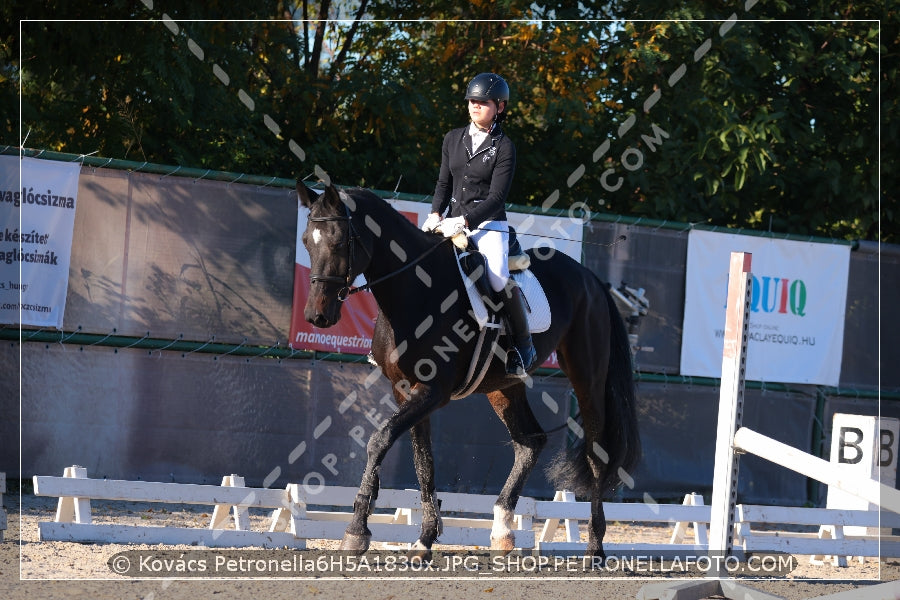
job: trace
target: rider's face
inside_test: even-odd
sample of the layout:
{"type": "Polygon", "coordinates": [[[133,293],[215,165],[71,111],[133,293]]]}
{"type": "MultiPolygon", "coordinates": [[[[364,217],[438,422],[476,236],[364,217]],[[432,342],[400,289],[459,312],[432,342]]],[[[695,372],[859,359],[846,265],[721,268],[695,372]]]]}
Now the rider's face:
{"type": "Polygon", "coordinates": [[[495,116],[499,111],[496,103],[492,101],[486,101],[471,99],[468,102],[468,109],[471,120],[478,126],[484,129],[489,129],[493,121],[495,116]]]}

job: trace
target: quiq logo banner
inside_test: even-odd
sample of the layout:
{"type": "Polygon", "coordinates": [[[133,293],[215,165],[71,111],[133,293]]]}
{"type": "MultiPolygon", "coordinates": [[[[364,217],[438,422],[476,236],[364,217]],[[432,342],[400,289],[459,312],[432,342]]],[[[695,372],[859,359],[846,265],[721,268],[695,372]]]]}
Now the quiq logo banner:
{"type": "Polygon", "coordinates": [[[792,241],[695,230],[689,234],[687,258],[685,304],[681,356],[681,375],[721,378],[724,324],[730,252],[752,252],[752,295],[746,375],[748,380],[837,386],[840,378],[845,311],[847,296],[850,249],[847,245],[792,241]]]}
{"type": "Polygon", "coordinates": [[[62,329],[66,298],[80,164],[58,162],[13,156],[0,156],[0,322],[62,329]]]}

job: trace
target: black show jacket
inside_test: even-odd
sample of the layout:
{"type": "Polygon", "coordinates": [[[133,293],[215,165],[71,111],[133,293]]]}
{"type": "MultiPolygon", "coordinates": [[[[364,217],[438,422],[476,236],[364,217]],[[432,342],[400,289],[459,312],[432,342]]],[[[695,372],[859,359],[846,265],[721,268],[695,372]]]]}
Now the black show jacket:
{"type": "Polygon", "coordinates": [[[476,227],[481,223],[490,220],[506,220],[505,205],[516,166],[515,144],[502,132],[499,126],[495,126],[477,152],[472,152],[472,142],[468,126],[451,130],[443,139],[441,167],[432,202],[432,211],[441,214],[450,206],[449,217],[465,216],[469,228],[476,227]]]}

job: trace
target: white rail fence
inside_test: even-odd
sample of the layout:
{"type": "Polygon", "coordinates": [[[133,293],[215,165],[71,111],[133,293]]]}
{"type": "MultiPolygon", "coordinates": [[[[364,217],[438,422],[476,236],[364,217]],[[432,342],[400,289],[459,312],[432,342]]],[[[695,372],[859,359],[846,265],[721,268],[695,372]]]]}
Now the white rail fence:
{"type": "MultiPolygon", "coordinates": [[[[40,540],[102,543],[186,545],[224,547],[306,548],[309,540],[340,540],[351,516],[356,487],[324,487],[310,489],[295,483],[280,489],[246,487],[238,475],[225,476],[221,486],[96,479],[89,479],[83,467],[68,467],[62,477],[34,476],[34,494],[59,498],[55,521],[39,523],[40,540]],[[208,528],[94,522],[91,500],[211,506],[208,528]],[[250,509],[266,509],[265,527],[251,528],[250,509]]],[[[776,551],[823,556],[900,556],[900,539],[893,536],[843,535],[844,527],[900,527],[900,515],[870,511],[737,505],[735,518],[738,546],[746,551],[776,551]],[[823,524],[834,534],[830,539],[816,533],[823,524]]],[[[616,542],[603,544],[610,556],[658,553],[693,556],[707,552],[710,511],[699,494],[687,494],[683,504],[604,503],[607,522],[663,524],[671,528],[667,543],[616,542]]],[[[521,497],[515,511],[516,548],[549,554],[585,551],[580,525],[590,518],[590,503],[575,501],[573,493],[560,490],[551,502],[521,497]]],[[[439,492],[443,517],[444,528],[439,544],[489,548],[494,496],[439,492]]],[[[418,490],[381,490],[370,523],[372,540],[400,550],[415,541],[420,533],[422,513],[418,490]]]]}
{"type": "MultiPolygon", "coordinates": [[[[731,255],[712,504],[704,507],[701,496],[688,494],[683,505],[644,503],[604,503],[607,521],[630,523],[664,523],[673,527],[668,543],[607,543],[603,546],[611,557],[661,552],[683,555],[719,552],[784,552],[812,556],[811,560],[845,566],[847,557],[900,557],[900,537],[890,534],[900,526],[900,492],[741,426],[751,278],[751,255],[737,252],[731,255]],[[737,505],[738,456],[746,451],[867,500],[874,508],[870,510],[853,510],[737,505]]],[[[351,515],[357,489],[344,487],[323,487],[311,490],[295,483],[283,489],[248,488],[237,474],[224,477],[221,486],[88,479],[84,467],[67,467],[63,477],[34,477],[34,494],[59,497],[55,521],[39,523],[40,539],[98,542],[173,544],[237,547],[248,546],[305,548],[309,539],[340,540],[351,515]],[[209,528],[93,523],[90,502],[94,499],[209,505],[213,507],[209,528]],[[270,509],[267,531],[251,531],[249,509],[270,509]]],[[[521,497],[514,512],[516,547],[548,554],[585,551],[579,524],[590,519],[590,503],[576,501],[571,492],[559,491],[551,502],[521,497]],[[564,540],[557,540],[561,524],[564,540]]],[[[495,496],[439,493],[444,527],[439,542],[447,545],[489,548],[495,496]]],[[[409,490],[381,490],[370,523],[373,541],[399,547],[413,543],[419,535],[422,515],[418,491],[409,490]]]]}

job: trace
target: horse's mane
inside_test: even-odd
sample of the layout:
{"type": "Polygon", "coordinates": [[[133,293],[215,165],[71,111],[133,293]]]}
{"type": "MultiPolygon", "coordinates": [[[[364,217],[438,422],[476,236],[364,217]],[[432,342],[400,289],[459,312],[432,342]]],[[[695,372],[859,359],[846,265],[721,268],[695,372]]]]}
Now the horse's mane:
{"type": "Polygon", "coordinates": [[[388,220],[405,239],[411,239],[432,245],[439,243],[444,237],[424,232],[415,224],[398,211],[387,201],[369,189],[360,187],[342,190],[357,202],[359,207],[366,206],[365,212],[375,217],[373,213],[378,213],[377,224],[383,228],[388,224],[381,220],[388,220]]]}

